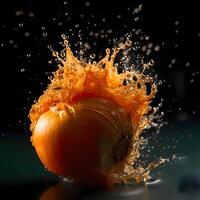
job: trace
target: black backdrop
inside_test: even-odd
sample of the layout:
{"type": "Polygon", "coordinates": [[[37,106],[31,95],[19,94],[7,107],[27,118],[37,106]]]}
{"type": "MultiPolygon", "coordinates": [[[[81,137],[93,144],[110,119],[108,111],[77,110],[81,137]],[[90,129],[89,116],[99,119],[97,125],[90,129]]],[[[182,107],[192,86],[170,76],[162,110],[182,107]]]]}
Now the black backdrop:
{"type": "MultiPolygon", "coordinates": [[[[51,54],[47,47],[50,43],[55,49],[59,49],[60,33],[69,33],[71,27],[75,36],[81,28],[86,38],[91,30],[112,29],[114,34],[109,37],[119,37],[134,28],[141,28],[145,34],[149,34],[152,42],[161,46],[161,50],[152,55],[156,63],[156,70],[163,83],[160,87],[157,99],[163,98],[164,101],[162,109],[165,113],[165,120],[171,122],[185,122],[195,120],[199,120],[200,108],[199,99],[200,101],[199,88],[200,84],[199,77],[200,37],[200,14],[197,1],[173,1],[168,0],[158,1],[126,0],[120,1],[98,0],[82,1],[75,0],[66,2],[58,0],[54,1],[18,0],[19,1],[1,1],[0,6],[0,31],[1,35],[0,40],[0,59],[0,99],[1,111],[0,134],[11,133],[23,133],[28,130],[29,121],[27,117],[30,107],[34,100],[37,99],[45,88],[48,81],[49,72],[54,71],[57,67],[48,63],[51,58],[51,54]],[[136,21],[134,16],[128,14],[132,9],[141,4],[143,5],[142,11],[138,15],[140,20],[136,21]],[[103,17],[107,18],[105,22],[101,21],[103,17]],[[75,28],[75,24],[79,24],[79,27],[75,28]],[[88,21],[93,25],[87,25],[88,21]],[[83,13],[84,17],[79,16],[83,13]],[[96,23],[96,27],[92,26],[96,23]]],[[[104,48],[111,47],[103,40],[97,39],[97,44],[94,48],[94,52],[103,51],[104,48]]],[[[71,42],[72,48],[75,37],[71,42]]]]}

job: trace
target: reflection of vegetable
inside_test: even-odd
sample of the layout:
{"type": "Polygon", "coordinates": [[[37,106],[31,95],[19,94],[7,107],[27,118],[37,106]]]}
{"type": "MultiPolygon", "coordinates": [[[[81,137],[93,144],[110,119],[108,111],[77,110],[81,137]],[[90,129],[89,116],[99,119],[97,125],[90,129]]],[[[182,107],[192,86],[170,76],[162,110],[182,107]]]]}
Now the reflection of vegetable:
{"type": "Polygon", "coordinates": [[[33,144],[41,161],[51,171],[57,174],[67,177],[71,177],[77,181],[89,184],[106,185],[110,184],[110,180],[109,173],[116,163],[120,163],[127,155],[131,143],[132,127],[124,109],[119,107],[115,102],[107,99],[92,97],[94,98],[87,98],[82,100],[73,108],[63,104],[59,104],[41,115],[35,127],[32,139],[33,144]]]}

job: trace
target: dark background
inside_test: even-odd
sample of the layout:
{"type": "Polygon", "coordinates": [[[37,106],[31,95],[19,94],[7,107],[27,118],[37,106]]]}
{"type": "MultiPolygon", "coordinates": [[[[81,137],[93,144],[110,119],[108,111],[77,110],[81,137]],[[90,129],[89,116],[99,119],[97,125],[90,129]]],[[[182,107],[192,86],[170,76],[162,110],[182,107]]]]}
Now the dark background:
{"type": "Polygon", "coordinates": [[[114,199],[125,199],[200,199],[199,144],[200,97],[199,93],[200,81],[199,68],[200,46],[200,15],[198,1],[194,0],[187,1],[171,0],[152,1],[148,0],[125,0],[121,1],[107,0],[70,0],[66,1],[56,0],[52,1],[38,0],[5,0],[0,2],[0,103],[1,107],[0,132],[0,199],[24,199],[37,199],[54,184],[61,183],[61,188],[54,191],[55,198],[59,200],[66,196],[67,199],[114,199]],[[153,177],[160,178],[164,183],[151,188],[147,186],[138,198],[133,194],[136,188],[130,184],[130,192],[126,185],[119,190],[116,194],[106,197],[105,192],[100,192],[93,196],[93,191],[79,191],[74,185],[62,187],[62,179],[48,172],[40,162],[30,142],[30,137],[28,113],[34,101],[38,99],[49,82],[48,76],[57,69],[57,63],[47,63],[52,59],[51,51],[46,46],[51,45],[56,50],[62,50],[60,34],[65,33],[70,36],[70,44],[75,54],[80,48],[76,47],[79,31],[82,30],[83,40],[91,43],[92,48],[90,53],[94,52],[98,55],[104,52],[106,47],[113,48],[112,40],[120,37],[127,33],[133,32],[132,29],[142,29],[143,33],[137,35],[133,34],[132,41],[140,41],[142,45],[151,46],[152,52],[147,58],[153,58],[155,62],[155,71],[163,82],[155,99],[155,106],[163,98],[163,105],[161,109],[165,114],[163,119],[169,123],[161,131],[157,138],[152,137],[141,156],[144,160],[148,159],[158,160],[159,156],[171,158],[173,154],[177,157],[172,161],[152,172],[153,177]],[[105,32],[112,29],[112,33],[108,33],[108,38],[101,38],[99,34],[103,28],[105,32]],[[142,12],[131,14],[142,3],[142,12]],[[150,39],[139,40],[143,37],[150,36],[150,39]],[[159,51],[153,50],[157,46],[161,47],[159,51]],[[96,36],[90,35],[93,31],[96,36]]]}
{"type": "Polygon", "coordinates": [[[79,1],[49,1],[19,0],[17,1],[2,1],[0,7],[0,31],[1,35],[0,40],[0,99],[1,111],[0,134],[23,133],[28,131],[29,124],[28,113],[33,102],[38,98],[49,82],[48,77],[52,71],[55,71],[57,65],[48,63],[52,58],[51,53],[46,46],[52,45],[54,49],[59,50],[60,35],[65,32],[72,37],[70,41],[72,49],[76,49],[75,45],[80,28],[83,34],[83,40],[90,41],[93,45],[93,51],[97,53],[103,52],[106,47],[112,48],[112,42],[108,42],[108,39],[89,37],[90,31],[99,32],[103,29],[107,30],[112,29],[109,39],[119,38],[133,29],[142,29],[144,33],[150,36],[150,41],[154,46],[159,45],[161,51],[153,52],[150,56],[155,60],[155,69],[163,83],[159,88],[156,102],[163,98],[164,102],[162,108],[165,114],[165,121],[171,123],[195,121],[199,120],[200,97],[199,92],[200,81],[199,76],[200,38],[200,25],[199,21],[200,17],[199,7],[197,1],[173,1],[169,0],[157,1],[128,0],[118,1],[101,0],[79,1]],[[143,4],[142,11],[137,14],[130,14],[139,4],[143,4]],[[139,17],[138,21],[134,18],[139,17]],[[107,20],[102,21],[103,17],[107,20]]]}

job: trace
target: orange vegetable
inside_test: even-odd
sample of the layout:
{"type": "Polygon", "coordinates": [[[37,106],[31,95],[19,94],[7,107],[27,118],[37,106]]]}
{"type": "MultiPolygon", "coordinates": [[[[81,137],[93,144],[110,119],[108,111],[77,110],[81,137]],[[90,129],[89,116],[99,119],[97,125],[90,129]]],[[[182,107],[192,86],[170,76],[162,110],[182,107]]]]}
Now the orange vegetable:
{"type": "Polygon", "coordinates": [[[41,115],[35,127],[32,138],[33,145],[34,145],[38,155],[43,164],[51,171],[62,176],[74,178],[76,181],[88,184],[109,185],[110,177],[104,173],[110,171],[116,162],[120,162],[126,155],[131,143],[131,138],[132,134],[131,125],[124,109],[111,100],[100,98],[87,98],[81,100],[74,108],[61,104],[57,105],[41,115]],[[128,132],[127,135],[121,133],[126,126],[128,132]],[[117,119],[119,122],[115,123],[117,119]]]}

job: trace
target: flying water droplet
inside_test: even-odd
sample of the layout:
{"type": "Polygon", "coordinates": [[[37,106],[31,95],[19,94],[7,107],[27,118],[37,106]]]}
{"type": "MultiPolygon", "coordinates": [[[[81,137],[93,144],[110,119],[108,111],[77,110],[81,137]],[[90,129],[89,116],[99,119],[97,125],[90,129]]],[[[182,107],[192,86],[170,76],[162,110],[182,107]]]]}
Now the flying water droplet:
{"type": "Polygon", "coordinates": [[[192,113],[194,115],[196,115],[196,110],[193,110],[192,113]]]}
{"type": "Polygon", "coordinates": [[[174,25],[178,25],[179,23],[178,19],[177,21],[175,21],[174,25]]]}
{"type": "Polygon", "coordinates": [[[43,37],[47,37],[48,33],[47,35],[47,32],[43,32],[43,35],[42,33],[43,37]]]}
{"type": "Polygon", "coordinates": [[[31,53],[29,53],[26,55],[29,59],[31,57],[31,53]]]}
{"type": "Polygon", "coordinates": [[[95,54],[91,54],[90,57],[92,59],[93,59],[97,56],[95,54]]]}
{"type": "Polygon", "coordinates": [[[15,10],[15,15],[18,16],[25,14],[23,13],[25,12],[21,10],[17,10],[16,12],[15,10]]]}
{"type": "Polygon", "coordinates": [[[171,60],[171,64],[175,64],[176,63],[176,59],[175,58],[171,60]]]}
{"type": "Polygon", "coordinates": [[[157,44],[154,48],[155,51],[160,51],[160,46],[158,45],[157,44]]]}
{"type": "Polygon", "coordinates": [[[21,72],[25,72],[25,68],[21,68],[20,72],[21,70],[21,72]]]}
{"type": "Polygon", "coordinates": [[[186,62],[185,66],[188,67],[190,66],[190,63],[188,62],[186,62]]]}
{"type": "Polygon", "coordinates": [[[14,41],[12,40],[7,41],[10,43],[8,44],[12,44],[10,45],[14,44],[14,41]]]}
{"type": "Polygon", "coordinates": [[[194,79],[192,79],[191,78],[190,83],[194,83],[194,79]]]}
{"type": "Polygon", "coordinates": [[[29,12],[28,16],[29,14],[29,17],[33,18],[35,15],[33,12],[29,12]]]}
{"type": "Polygon", "coordinates": [[[26,32],[24,33],[25,37],[29,37],[30,35],[30,33],[28,32],[26,32]]]}
{"type": "Polygon", "coordinates": [[[90,2],[88,1],[86,1],[85,4],[86,7],[89,7],[90,6],[90,2]]]}
{"type": "Polygon", "coordinates": [[[21,28],[25,25],[23,23],[19,23],[19,27],[21,28]]]}

